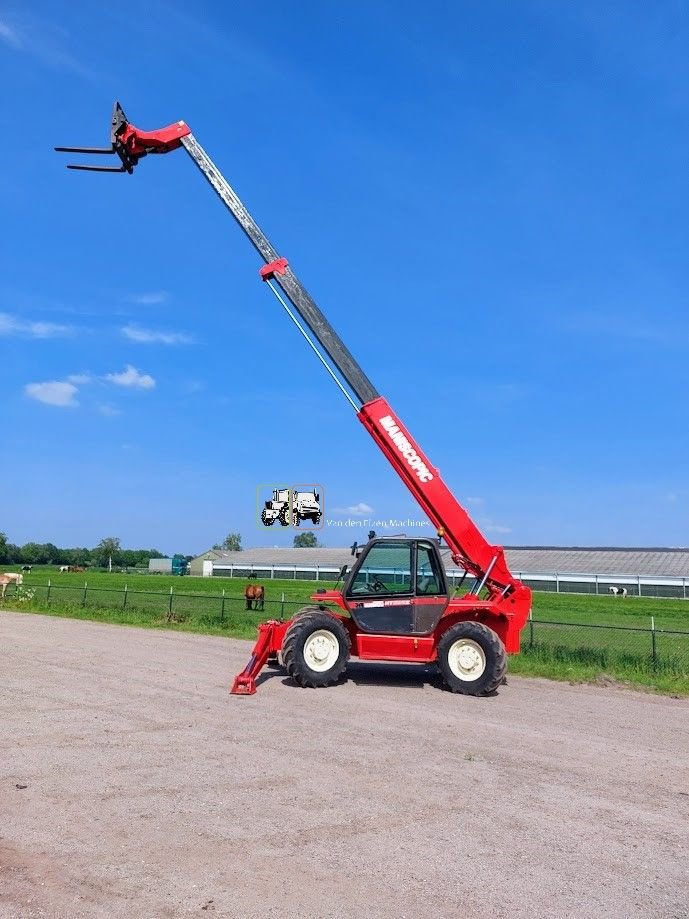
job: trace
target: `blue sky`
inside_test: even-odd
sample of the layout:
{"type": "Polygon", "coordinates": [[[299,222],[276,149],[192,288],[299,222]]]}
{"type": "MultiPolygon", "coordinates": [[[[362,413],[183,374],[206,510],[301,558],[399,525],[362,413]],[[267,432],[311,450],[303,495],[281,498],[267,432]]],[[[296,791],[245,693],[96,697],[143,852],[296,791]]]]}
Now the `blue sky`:
{"type": "MultiPolygon", "coordinates": [[[[292,531],[260,531],[254,521],[257,483],[322,482],[328,518],[418,518],[415,505],[259,279],[257,256],[183,151],[143,161],[133,177],[68,174],[53,144],[106,144],[111,104],[118,97],[134,123],[147,130],[184,118],[363,365],[491,540],[508,544],[686,545],[689,499],[687,152],[689,145],[689,11],[686,3],[404,2],[349,3],[29,3],[0,4],[0,57],[4,134],[0,183],[0,385],[3,397],[1,529],[13,540],[88,546],[111,534],[127,544],[194,553],[238,529],[247,545],[291,544],[292,531]]],[[[330,546],[351,542],[353,530],[329,527],[320,536],[330,546]]]]}

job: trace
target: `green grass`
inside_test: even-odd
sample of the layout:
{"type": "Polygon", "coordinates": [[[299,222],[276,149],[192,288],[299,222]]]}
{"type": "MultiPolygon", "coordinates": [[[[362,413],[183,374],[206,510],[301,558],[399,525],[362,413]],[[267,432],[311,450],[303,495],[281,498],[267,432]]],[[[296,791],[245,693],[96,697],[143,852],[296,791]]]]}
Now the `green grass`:
{"type": "MultiPolygon", "coordinates": [[[[667,693],[689,695],[689,602],[683,600],[546,593],[533,594],[533,625],[527,625],[522,635],[522,654],[510,659],[510,672],[571,681],[606,681],[611,679],[667,693]],[[651,654],[650,617],[656,618],[656,654],[654,662],[651,654]],[[623,626],[624,631],[586,626],[623,626]],[[672,630],[687,632],[685,636],[665,634],[672,630]]],[[[261,579],[266,589],[265,611],[246,611],[242,594],[246,581],[242,579],[176,577],[163,575],[122,574],[91,570],[83,574],[60,574],[53,568],[35,568],[24,579],[24,588],[35,591],[32,601],[18,604],[9,593],[4,607],[105,622],[253,639],[258,623],[268,618],[290,617],[320,587],[333,587],[332,582],[261,579]],[[170,587],[173,591],[170,617],[170,587]]]]}

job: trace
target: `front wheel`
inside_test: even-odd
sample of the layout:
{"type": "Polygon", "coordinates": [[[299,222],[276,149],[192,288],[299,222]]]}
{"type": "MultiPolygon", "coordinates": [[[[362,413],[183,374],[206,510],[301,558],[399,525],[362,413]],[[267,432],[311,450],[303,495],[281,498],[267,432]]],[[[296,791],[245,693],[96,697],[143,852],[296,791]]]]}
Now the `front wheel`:
{"type": "Polygon", "coordinates": [[[303,687],[316,688],[332,685],[338,681],[345,669],[351,651],[351,641],[347,629],[339,619],[324,612],[305,612],[293,621],[286,631],[282,647],[282,659],[287,672],[297,684],[303,687]]]}
{"type": "Polygon", "coordinates": [[[275,518],[269,516],[266,509],[264,508],[261,513],[261,519],[264,526],[272,526],[275,518]]]}
{"type": "Polygon", "coordinates": [[[507,657],[503,643],[494,631],[480,622],[461,622],[447,630],[438,644],[437,662],[443,678],[452,692],[473,695],[486,695],[495,691],[502,682],[506,671],[507,657]]]}

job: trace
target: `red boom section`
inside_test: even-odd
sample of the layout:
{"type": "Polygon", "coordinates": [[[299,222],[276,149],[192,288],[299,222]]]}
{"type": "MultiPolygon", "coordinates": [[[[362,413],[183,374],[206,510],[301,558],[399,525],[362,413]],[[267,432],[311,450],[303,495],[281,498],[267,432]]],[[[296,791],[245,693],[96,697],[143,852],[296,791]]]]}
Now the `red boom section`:
{"type": "Polygon", "coordinates": [[[183,121],[179,121],[168,126],[151,132],[142,131],[128,122],[118,136],[118,140],[126,149],[129,154],[136,157],[152,153],[163,154],[175,150],[181,146],[181,138],[190,134],[192,129],[183,121]]]}
{"type": "Polygon", "coordinates": [[[380,397],[363,405],[357,415],[446,542],[455,562],[481,578],[489,574],[486,585],[493,596],[497,596],[507,588],[526,590],[512,575],[507,566],[503,549],[489,544],[454,496],[439,474],[384,398],[380,397]]]}

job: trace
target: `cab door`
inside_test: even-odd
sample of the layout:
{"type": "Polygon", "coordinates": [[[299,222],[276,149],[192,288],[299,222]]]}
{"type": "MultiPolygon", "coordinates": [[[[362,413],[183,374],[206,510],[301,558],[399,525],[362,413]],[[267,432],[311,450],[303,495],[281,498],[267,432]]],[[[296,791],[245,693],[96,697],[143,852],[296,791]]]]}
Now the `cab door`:
{"type": "Polygon", "coordinates": [[[420,540],[415,543],[414,563],[414,634],[429,634],[435,629],[449,601],[449,596],[444,568],[435,544],[420,540]]]}
{"type": "Polygon", "coordinates": [[[413,589],[412,541],[387,539],[372,544],[358,565],[354,567],[345,587],[345,603],[358,626],[363,632],[393,634],[413,634],[415,613],[413,589]]]}

